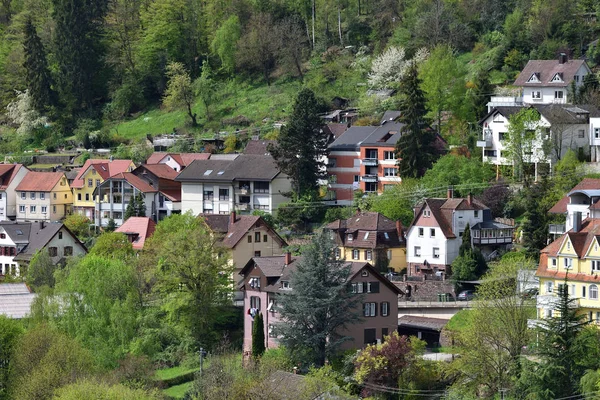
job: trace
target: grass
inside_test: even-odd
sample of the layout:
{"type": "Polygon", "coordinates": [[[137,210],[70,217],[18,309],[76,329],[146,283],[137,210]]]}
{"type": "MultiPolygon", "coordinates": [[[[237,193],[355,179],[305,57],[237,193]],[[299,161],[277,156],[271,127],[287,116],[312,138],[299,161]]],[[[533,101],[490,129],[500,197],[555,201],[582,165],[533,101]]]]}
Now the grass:
{"type": "Polygon", "coordinates": [[[445,329],[452,331],[460,331],[466,328],[470,323],[471,317],[469,313],[469,310],[465,309],[460,311],[452,317],[446,325],[445,329]]]}
{"type": "Polygon", "coordinates": [[[169,397],[170,398],[176,399],[180,399],[184,398],[185,394],[192,388],[193,382],[188,382],[183,384],[170,387],[170,388],[163,390],[163,394],[169,397]]]}
{"type": "Polygon", "coordinates": [[[165,380],[174,378],[178,376],[183,375],[187,373],[200,370],[197,368],[192,368],[184,366],[176,366],[176,367],[161,369],[156,371],[155,376],[155,380],[165,380]]]}

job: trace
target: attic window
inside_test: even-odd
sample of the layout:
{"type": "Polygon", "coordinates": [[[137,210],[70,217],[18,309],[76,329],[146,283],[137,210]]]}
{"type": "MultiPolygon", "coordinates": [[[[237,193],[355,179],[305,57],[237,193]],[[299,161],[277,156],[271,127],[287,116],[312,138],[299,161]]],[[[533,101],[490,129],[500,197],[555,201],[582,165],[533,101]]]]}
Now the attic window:
{"type": "Polygon", "coordinates": [[[212,170],[208,170],[204,172],[204,176],[208,176],[209,175],[214,171],[212,170]]]}
{"type": "Polygon", "coordinates": [[[369,276],[369,272],[366,270],[362,270],[361,275],[363,277],[365,277],[369,276]]]}
{"type": "Polygon", "coordinates": [[[562,73],[556,73],[552,79],[551,82],[563,82],[562,75],[562,73]]]}
{"type": "Polygon", "coordinates": [[[105,166],[102,165],[101,167],[103,171],[107,171],[106,170],[105,166]]]}
{"type": "Polygon", "coordinates": [[[282,284],[282,289],[290,289],[289,281],[283,281],[281,282],[282,284]]]}
{"type": "Polygon", "coordinates": [[[384,232],[384,236],[386,240],[389,240],[390,239],[389,234],[388,232],[384,232]]]}
{"type": "Polygon", "coordinates": [[[218,175],[223,175],[224,173],[224,171],[220,171],[219,170],[218,175]]]}
{"type": "Polygon", "coordinates": [[[426,217],[430,217],[431,213],[430,214],[430,210],[424,210],[423,212],[423,216],[426,217]]]}
{"type": "Polygon", "coordinates": [[[22,230],[17,229],[16,231],[17,235],[23,235],[23,234],[22,230]]]}
{"type": "Polygon", "coordinates": [[[535,72],[537,73],[533,73],[530,78],[529,78],[527,82],[530,83],[539,83],[540,81],[539,76],[539,72],[535,72]]]}
{"type": "Polygon", "coordinates": [[[367,240],[369,235],[369,232],[366,232],[364,238],[364,240],[367,240]]]}
{"type": "Polygon", "coordinates": [[[233,231],[232,233],[231,233],[226,237],[230,238],[233,234],[233,231]]]}

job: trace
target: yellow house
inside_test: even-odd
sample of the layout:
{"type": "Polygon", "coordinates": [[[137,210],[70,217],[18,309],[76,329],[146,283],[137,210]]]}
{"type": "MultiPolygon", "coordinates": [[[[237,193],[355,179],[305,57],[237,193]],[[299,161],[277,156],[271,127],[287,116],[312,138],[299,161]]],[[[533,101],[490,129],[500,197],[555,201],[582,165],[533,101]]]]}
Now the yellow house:
{"type": "Polygon", "coordinates": [[[589,218],[581,222],[580,213],[575,213],[573,229],[562,235],[541,251],[540,262],[536,274],[540,280],[539,295],[537,299],[537,306],[538,318],[542,319],[555,315],[556,304],[559,286],[566,284],[570,297],[577,299],[577,305],[590,321],[595,321],[600,324],[600,297],[599,293],[600,283],[600,219],[589,218]]]}
{"type": "Polygon", "coordinates": [[[362,261],[371,263],[380,271],[389,269],[399,272],[406,268],[406,245],[400,221],[393,221],[376,212],[360,212],[345,220],[336,220],[325,227],[331,231],[332,237],[338,245],[336,252],[337,257],[349,261],[362,261]]]}
{"type": "Polygon", "coordinates": [[[73,209],[74,213],[82,214],[94,222],[94,214],[95,204],[93,195],[94,189],[107,179],[122,172],[130,172],[135,168],[135,164],[130,160],[88,159],[77,175],[71,186],[73,190],[73,209]]]}

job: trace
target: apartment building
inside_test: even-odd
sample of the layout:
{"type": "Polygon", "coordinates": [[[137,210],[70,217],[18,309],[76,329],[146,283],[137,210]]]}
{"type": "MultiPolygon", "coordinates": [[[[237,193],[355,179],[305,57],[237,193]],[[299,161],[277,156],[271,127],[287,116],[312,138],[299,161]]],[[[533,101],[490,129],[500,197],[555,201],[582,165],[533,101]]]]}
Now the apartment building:
{"type": "Polygon", "coordinates": [[[157,216],[156,221],[159,221],[172,214],[181,212],[181,183],[175,180],[178,174],[173,168],[165,164],[144,164],[134,170],[132,173],[139,178],[158,191],[155,205],[157,216]]]}
{"type": "Polygon", "coordinates": [[[39,172],[29,171],[16,188],[17,196],[16,202],[17,206],[17,221],[59,221],[72,213],[73,196],[65,175],[63,172],[39,172]]]}

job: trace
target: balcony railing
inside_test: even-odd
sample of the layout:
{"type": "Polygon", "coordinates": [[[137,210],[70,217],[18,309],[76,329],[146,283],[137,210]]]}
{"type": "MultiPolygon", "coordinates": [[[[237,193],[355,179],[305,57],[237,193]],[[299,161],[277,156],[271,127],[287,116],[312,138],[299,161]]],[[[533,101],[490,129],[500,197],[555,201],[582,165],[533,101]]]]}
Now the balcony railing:
{"type": "Polygon", "coordinates": [[[562,235],[564,232],[565,234],[565,224],[549,224],[549,234],[555,234],[562,235]]]}
{"type": "Polygon", "coordinates": [[[492,137],[490,136],[486,136],[484,139],[484,140],[477,141],[477,147],[488,148],[492,147],[492,137]]]}
{"type": "Polygon", "coordinates": [[[245,211],[249,209],[250,205],[249,203],[240,203],[236,205],[236,208],[241,211],[245,211]]]}
{"type": "Polygon", "coordinates": [[[254,204],[253,207],[253,209],[258,210],[268,210],[269,208],[269,206],[267,205],[254,204]]]}
{"type": "Polygon", "coordinates": [[[492,238],[494,237],[482,238],[472,238],[473,244],[477,245],[498,244],[511,244],[513,240],[512,241],[512,237],[508,236],[503,236],[505,237],[498,237],[492,238]]]}
{"type": "Polygon", "coordinates": [[[377,175],[367,174],[369,175],[363,175],[362,177],[362,181],[365,182],[377,182],[377,175]]]}
{"type": "Polygon", "coordinates": [[[245,195],[247,195],[251,193],[251,192],[250,188],[246,187],[242,188],[237,188],[235,192],[238,194],[245,195]]]}
{"type": "Polygon", "coordinates": [[[377,166],[378,162],[379,161],[375,158],[366,158],[362,160],[363,165],[368,166],[377,166]]]}

